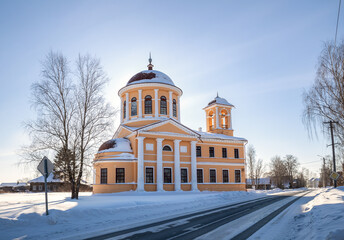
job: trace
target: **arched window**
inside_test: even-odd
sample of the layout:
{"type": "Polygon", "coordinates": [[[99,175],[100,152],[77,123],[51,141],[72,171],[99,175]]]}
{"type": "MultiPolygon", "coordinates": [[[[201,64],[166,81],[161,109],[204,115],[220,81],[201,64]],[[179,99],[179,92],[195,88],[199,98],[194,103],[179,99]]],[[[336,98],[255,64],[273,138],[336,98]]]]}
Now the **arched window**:
{"type": "Polygon", "coordinates": [[[167,103],[165,95],[164,97],[163,95],[160,99],[160,114],[168,115],[167,114],[167,103]]]}
{"type": "Polygon", "coordinates": [[[123,106],[123,117],[125,120],[126,116],[126,101],[124,101],[123,106]]]}
{"type": "Polygon", "coordinates": [[[169,145],[165,145],[163,148],[163,151],[172,151],[171,147],[169,145]]]}
{"type": "Polygon", "coordinates": [[[177,117],[177,110],[176,101],[177,100],[173,99],[173,116],[176,117],[177,117]]]}
{"type": "Polygon", "coordinates": [[[149,95],[148,94],[145,98],[145,114],[152,114],[152,97],[149,95]]]}
{"type": "Polygon", "coordinates": [[[131,116],[136,116],[137,114],[137,102],[135,97],[134,96],[131,100],[131,116]]]}

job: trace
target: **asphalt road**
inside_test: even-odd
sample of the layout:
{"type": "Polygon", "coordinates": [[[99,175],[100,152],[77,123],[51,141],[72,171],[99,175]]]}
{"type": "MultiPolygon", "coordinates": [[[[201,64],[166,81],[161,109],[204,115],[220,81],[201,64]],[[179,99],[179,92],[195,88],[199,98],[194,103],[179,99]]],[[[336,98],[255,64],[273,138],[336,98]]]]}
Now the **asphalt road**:
{"type": "Polygon", "coordinates": [[[172,219],[162,221],[125,230],[113,232],[98,236],[89,238],[98,240],[103,239],[140,239],[138,240],[147,239],[151,240],[160,239],[193,239],[210,232],[223,225],[247,215],[267,206],[290,197],[290,201],[268,215],[233,238],[234,239],[246,239],[285,209],[305,194],[309,193],[307,192],[300,196],[293,196],[297,193],[285,193],[282,195],[278,195],[260,198],[255,200],[224,206],[213,209],[177,217],[172,219]]]}

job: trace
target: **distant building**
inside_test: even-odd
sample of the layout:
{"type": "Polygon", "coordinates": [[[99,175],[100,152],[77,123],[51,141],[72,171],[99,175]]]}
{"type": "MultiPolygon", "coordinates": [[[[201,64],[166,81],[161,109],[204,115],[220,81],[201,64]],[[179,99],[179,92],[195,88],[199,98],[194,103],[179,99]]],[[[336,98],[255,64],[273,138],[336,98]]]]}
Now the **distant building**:
{"type": "MultiPolygon", "coordinates": [[[[47,190],[51,192],[69,192],[71,188],[69,183],[61,181],[61,180],[52,173],[48,176],[47,181],[47,190]]],[[[41,192],[45,191],[45,183],[44,178],[45,177],[41,176],[40,177],[33,179],[27,182],[30,184],[30,191],[35,192],[41,192]]],[[[80,186],[80,191],[92,191],[92,187],[88,185],[84,180],[83,182],[80,186]]]]}
{"type": "Polygon", "coordinates": [[[318,188],[319,186],[320,179],[318,178],[312,178],[308,180],[307,181],[307,187],[310,188],[318,188]]]}
{"type": "Polygon", "coordinates": [[[23,192],[27,190],[29,190],[29,185],[26,183],[22,183],[16,182],[18,183],[1,183],[0,186],[0,192],[23,192]]]}
{"type": "Polygon", "coordinates": [[[259,178],[257,182],[256,182],[255,178],[252,182],[252,179],[246,179],[246,187],[249,188],[253,188],[252,183],[254,183],[255,187],[255,189],[267,190],[271,189],[271,179],[268,177],[264,178],[259,178]]]}

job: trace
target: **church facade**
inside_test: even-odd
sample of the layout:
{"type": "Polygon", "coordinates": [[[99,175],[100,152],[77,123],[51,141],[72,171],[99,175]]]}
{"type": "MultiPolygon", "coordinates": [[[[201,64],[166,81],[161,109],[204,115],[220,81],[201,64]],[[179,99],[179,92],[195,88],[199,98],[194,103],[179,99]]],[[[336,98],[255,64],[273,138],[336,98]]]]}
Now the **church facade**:
{"type": "Polygon", "coordinates": [[[94,172],[94,178],[93,193],[108,193],[135,190],[140,191],[195,191],[199,190],[218,191],[245,191],[245,151],[246,139],[233,136],[232,119],[232,110],[234,106],[225,99],[217,96],[204,109],[206,116],[206,131],[198,131],[191,129],[180,122],[180,109],[182,92],[167,75],[159,71],[154,70],[150,59],[148,69],[140,72],[133,76],[124,87],[119,90],[118,94],[121,100],[121,123],[112,139],[102,144],[96,154],[93,162],[94,172]]]}

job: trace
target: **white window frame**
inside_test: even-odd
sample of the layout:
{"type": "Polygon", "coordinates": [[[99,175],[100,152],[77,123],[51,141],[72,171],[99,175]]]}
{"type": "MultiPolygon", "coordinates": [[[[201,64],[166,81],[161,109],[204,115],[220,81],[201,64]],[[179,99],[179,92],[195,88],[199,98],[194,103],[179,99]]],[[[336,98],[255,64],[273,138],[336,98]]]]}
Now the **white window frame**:
{"type": "Polygon", "coordinates": [[[42,185],[38,185],[38,190],[41,191],[43,190],[43,186],[42,185]]]}
{"type": "MultiPolygon", "coordinates": [[[[189,184],[189,177],[188,173],[189,175],[188,167],[182,167],[181,169],[180,167],[180,172],[182,169],[186,169],[187,173],[187,179],[186,183],[182,183],[181,181],[181,184],[189,184]]],[[[182,175],[181,174],[181,176],[182,176],[182,175]]]]}
{"type": "Polygon", "coordinates": [[[234,169],[234,183],[238,183],[236,184],[241,183],[242,183],[242,174],[241,169],[234,169]],[[235,172],[236,170],[240,171],[240,182],[236,182],[235,179],[235,172]]]}
{"type": "Polygon", "coordinates": [[[155,172],[155,167],[153,166],[145,166],[145,184],[149,184],[147,185],[152,184],[156,184],[155,181],[155,176],[154,178],[155,172]],[[146,180],[146,169],[148,168],[153,168],[153,183],[147,183],[146,180]]]}
{"type": "Polygon", "coordinates": [[[229,169],[222,169],[222,183],[226,184],[230,183],[230,178],[229,169]],[[228,172],[228,182],[223,182],[223,170],[227,170],[228,172]]]}
{"type": "Polygon", "coordinates": [[[33,191],[36,191],[37,190],[37,186],[35,185],[33,185],[32,188],[33,191]]]}
{"type": "Polygon", "coordinates": [[[171,167],[163,167],[163,184],[174,184],[174,182],[173,179],[174,181],[173,176],[173,168],[171,167]],[[164,180],[165,179],[164,176],[164,169],[167,168],[171,169],[171,183],[165,183],[164,180]]]}
{"type": "Polygon", "coordinates": [[[196,178],[197,184],[203,184],[204,182],[204,169],[202,168],[197,168],[196,171],[196,178]],[[202,183],[198,183],[197,178],[197,171],[198,169],[202,170],[202,183]]]}
{"type": "Polygon", "coordinates": [[[209,168],[209,182],[210,184],[215,183],[217,183],[217,169],[213,168],[209,168]],[[211,170],[215,170],[215,182],[211,182],[210,179],[210,172],[211,170]]]}

